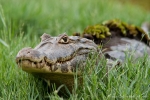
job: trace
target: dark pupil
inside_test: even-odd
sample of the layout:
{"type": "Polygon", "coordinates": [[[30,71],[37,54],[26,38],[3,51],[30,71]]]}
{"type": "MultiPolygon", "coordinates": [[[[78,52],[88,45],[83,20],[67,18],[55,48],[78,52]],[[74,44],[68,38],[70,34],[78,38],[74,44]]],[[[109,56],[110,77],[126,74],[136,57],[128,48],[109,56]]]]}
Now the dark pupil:
{"type": "Polygon", "coordinates": [[[64,42],[67,42],[67,37],[65,37],[63,38],[64,42]]]}

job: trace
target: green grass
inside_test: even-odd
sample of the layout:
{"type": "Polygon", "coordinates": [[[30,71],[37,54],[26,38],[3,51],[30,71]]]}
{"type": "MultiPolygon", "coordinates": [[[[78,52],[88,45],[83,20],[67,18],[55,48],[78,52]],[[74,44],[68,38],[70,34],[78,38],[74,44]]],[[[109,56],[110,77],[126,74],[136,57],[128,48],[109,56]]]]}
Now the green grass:
{"type": "MultiPolygon", "coordinates": [[[[53,37],[65,32],[70,35],[75,32],[82,32],[85,27],[89,25],[93,25],[101,22],[107,20],[117,18],[126,22],[134,24],[140,26],[142,22],[146,21],[150,21],[150,13],[130,4],[122,4],[115,1],[105,0],[0,0],[0,100],[40,100],[49,99],[58,100],[64,98],[59,96],[53,92],[49,93],[47,86],[40,80],[24,72],[19,68],[17,66],[15,62],[15,57],[17,53],[21,48],[29,46],[33,47],[40,42],[40,36],[44,33],[50,33],[53,37]]],[[[89,76],[86,70],[83,75],[84,79],[83,83],[83,87],[81,89],[76,83],[75,88],[75,92],[69,96],[65,97],[72,100],[80,100],[78,99],[93,100],[105,99],[112,100],[141,100],[150,99],[150,62],[146,56],[132,64],[130,56],[123,65],[113,69],[109,71],[108,76],[104,73],[106,72],[105,61],[99,63],[99,65],[91,69],[92,63],[88,63],[86,69],[87,70],[92,70],[89,76]],[[142,62],[145,61],[145,64],[142,62]]],[[[91,60],[90,62],[95,62],[91,60]]]]}

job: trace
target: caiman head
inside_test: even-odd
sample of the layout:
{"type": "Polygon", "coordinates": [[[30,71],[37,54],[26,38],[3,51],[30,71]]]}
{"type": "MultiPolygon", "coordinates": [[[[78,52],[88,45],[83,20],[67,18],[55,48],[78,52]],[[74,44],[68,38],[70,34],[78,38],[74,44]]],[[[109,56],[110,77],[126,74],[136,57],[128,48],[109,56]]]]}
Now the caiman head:
{"type": "Polygon", "coordinates": [[[28,47],[24,48],[18,52],[17,56],[16,57],[16,62],[22,69],[23,70],[30,73],[48,73],[72,74],[75,69],[76,71],[76,67],[78,67],[80,69],[83,67],[88,57],[89,53],[98,51],[98,48],[96,44],[92,41],[85,38],[83,38],[76,36],[68,36],[65,34],[63,34],[57,37],[52,37],[49,35],[44,33],[41,37],[41,41],[39,45],[38,45],[34,48],[28,47]]]}

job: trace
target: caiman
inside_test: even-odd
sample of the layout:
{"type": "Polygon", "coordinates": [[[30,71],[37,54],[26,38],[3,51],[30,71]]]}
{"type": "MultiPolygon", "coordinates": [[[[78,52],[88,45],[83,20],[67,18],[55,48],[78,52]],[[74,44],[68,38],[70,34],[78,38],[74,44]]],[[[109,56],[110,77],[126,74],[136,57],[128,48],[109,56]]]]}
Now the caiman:
{"type": "MultiPolygon", "coordinates": [[[[125,61],[126,54],[132,54],[135,59],[139,57],[141,57],[145,54],[149,54],[150,56],[150,49],[149,45],[150,39],[148,35],[140,28],[136,26],[130,25],[129,25],[118,20],[112,20],[101,24],[87,27],[81,35],[82,36],[68,36],[65,34],[55,37],[51,37],[51,36],[47,34],[43,34],[41,37],[41,42],[34,48],[26,47],[19,51],[16,57],[16,62],[20,68],[25,71],[32,74],[40,77],[53,83],[55,83],[59,85],[64,84],[71,90],[74,82],[74,77],[75,73],[80,76],[83,71],[90,53],[98,52],[101,55],[100,53],[103,52],[103,53],[107,59],[109,65],[109,61],[118,60],[121,62],[125,61]],[[103,48],[101,52],[101,49],[98,48],[103,48]]],[[[80,34],[76,34],[74,35],[78,35],[80,34]]]]}

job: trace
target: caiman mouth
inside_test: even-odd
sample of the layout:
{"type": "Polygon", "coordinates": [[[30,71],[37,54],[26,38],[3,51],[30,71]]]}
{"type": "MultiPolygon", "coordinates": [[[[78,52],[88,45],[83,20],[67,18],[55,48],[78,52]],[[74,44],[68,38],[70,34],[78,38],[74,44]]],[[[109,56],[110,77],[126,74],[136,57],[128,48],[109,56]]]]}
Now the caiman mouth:
{"type": "MultiPolygon", "coordinates": [[[[46,57],[41,57],[41,59],[39,59],[35,57],[36,58],[32,57],[31,58],[27,57],[23,56],[24,57],[18,57],[16,58],[16,62],[18,65],[23,65],[23,67],[28,67],[39,68],[43,68],[46,63],[47,66],[51,66],[56,64],[59,63],[61,64],[66,62],[69,61],[74,58],[75,54],[74,52],[73,54],[69,56],[64,58],[60,57],[61,58],[51,60],[46,57]]],[[[20,67],[22,66],[18,66],[20,67]]]]}
{"type": "MultiPolygon", "coordinates": [[[[35,61],[28,59],[20,57],[18,57],[17,59],[16,57],[16,62],[20,68],[21,67],[34,68],[39,68],[40,69],[44,67],[45,66],[49,66],[50,67],[54,66],[68,62],[72,59],[73,59],[73,57],[69,57],[65,59],[60,58],[62,59],[60,60],[56,60],[58,61],[54,60],[54,61],[50,60],[46,57],[42,57],[44,58],[40,60],[42,61],[35,61]]],[[[53,70],[51,71],[54,71],[54,68],[52,68],[53,70]]]]}
{"type": "MultiPolygon", "coordinates": [[[[84,52],[84,49],[80,49],[77,55],[75,52],[69,56],[62,58],[64,57],[59,57],[59,58],[55,60],[51,60],[46,57],[42,56],[38,57],[37,56],[35,57],[31,56],[33,57],[26,57],[26,55],[23,55],[16,57],[16,63],[19,64],[17,65],[23,69],[21,70],[23,70],[30,73],[35,72],[40,72],[55,73],[53,72],[58,73],[62,73],[60,74],[64,73],[71,74],[76,70],[76,66],[79,64],[80,64],[84,65],[84,61],[85,62],[87,57],[89,53],[89,50],[88,52],[84,52]]],[[[80,71],[79,72],[80,74],[80,71]]]]}

